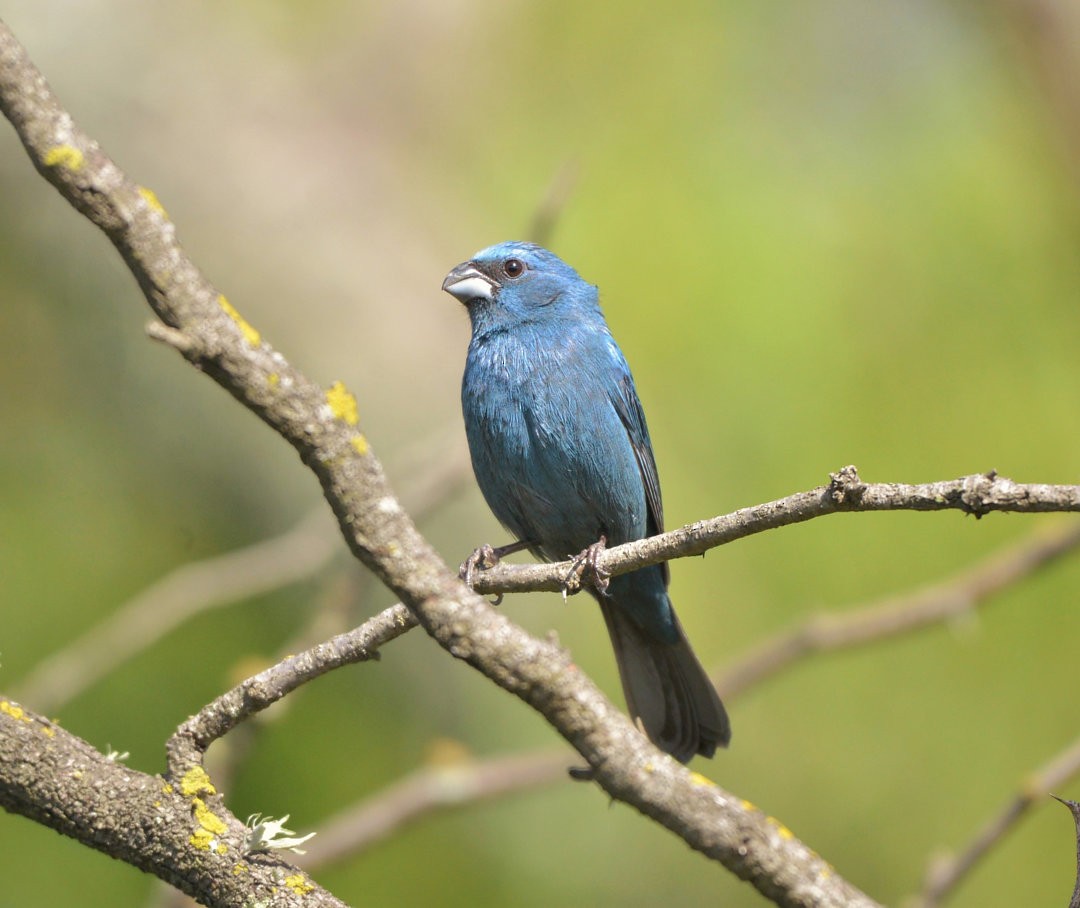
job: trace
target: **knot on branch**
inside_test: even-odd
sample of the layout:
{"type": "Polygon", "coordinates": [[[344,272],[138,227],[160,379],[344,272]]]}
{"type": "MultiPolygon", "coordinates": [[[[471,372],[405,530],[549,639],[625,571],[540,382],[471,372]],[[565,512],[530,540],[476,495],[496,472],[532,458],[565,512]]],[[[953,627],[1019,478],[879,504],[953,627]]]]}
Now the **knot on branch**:
{"type": "Polygon", "coordinates": [[[830,481],[827,491],[827,496],[837,507],[852,506],[858,506],[861,501],[866,487],[859,477],[857,469],[854,465],[847,465],[835,473],[830,473],[830,481]]]}
{"type": "MultiPolygon", "coordinates": [[[[995,487],[999,480],[996,470],[991,470],[984,474],[976,474],[965,477],[959,498],[961,506],[965,513],[972,514],[978,519],[993,510],[990,503],[1000,493],[995,487]]],[[[1012,484],[1010,480],[1002,479],[1005,484],[1012,484]]]]}

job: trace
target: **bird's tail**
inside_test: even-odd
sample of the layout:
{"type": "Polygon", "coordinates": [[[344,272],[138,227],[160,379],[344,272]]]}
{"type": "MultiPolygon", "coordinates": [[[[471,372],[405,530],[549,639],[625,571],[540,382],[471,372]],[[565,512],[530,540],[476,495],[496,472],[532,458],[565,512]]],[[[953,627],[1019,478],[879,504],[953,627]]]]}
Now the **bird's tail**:
{"type": "Polygon", "coordinates": [[[652,570],[646,569],[612,579],[608,597],[600,597],[600,604],[611,639],[628,708],[632,717],[639,720],[649,738],[660,748],[685,763],[697,753],[710,758],[718,746],[727,746],[731,735],[729,719],[716,691],[693,651],[675,615],[662,580],[642,577],[652,570]],[[665,616],[663,634],[644,628],[635,615],[655,616],[660,610],[665,616]]]}

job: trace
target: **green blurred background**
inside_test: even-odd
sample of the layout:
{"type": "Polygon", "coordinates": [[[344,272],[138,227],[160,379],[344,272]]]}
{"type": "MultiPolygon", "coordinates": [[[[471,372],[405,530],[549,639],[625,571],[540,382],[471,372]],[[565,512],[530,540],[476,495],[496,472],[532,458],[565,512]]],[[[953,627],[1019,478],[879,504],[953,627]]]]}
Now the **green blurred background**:
{"type": "MultiPolygon", "coordinates": [[[[403,493],[465,456],[457,390],[469,331],[462,307],[438,289],[446,270],[488,243],[524,235],[552,185],[573,183],[549,244],[601,290],[608,318],[632,365],[651,425],[671,527],[824,483],[829,472],[854,462],[866,480],[925,482],[994,468],[1019,481],[1077,482],[1080,452],[1080,24],[1073,4],[1044,2],[586,3],[550,2],[254,3],[10,0],[2,13],[77,120],[135,179],[157,191],[195,260],[272,344],[323,385],[342,379],[359,397],[362,425],[403,493]]],[[[34,667],[171,569],[284,532],[319,502],[318,488],[288,447],[172,352],[145,339],[149,312],[111,247],[37,176],[7,126],[0,130],[0,591],[4,620],[0,690],[13,693],[34,667]]],[[[1076,737],[1080,562],[1068,559],[1001,596],[971,621],[804,663],[733,701],[733,749],[695,767],[782,820],[856,884],[890,905],[917,890],[930,855],[966,843],[1033,770],[1076,737]]],[[[316,877],[349,902],[370,905],[764,905],[756,892],[597,789],[560,780],[538,790],[433,816],[316,877]]],[[[305,687],[263,728],[231,775],[226,798],[236,815],[289,813],[302,833],[456,746],[481,756],[559,747],[547,724],[416,632],[387,648],[381,662],[343,670],[305,687]]],[[[719,671],[769,635],[820,611],[838,612],[942,578],[1062,517],[844,515],[754,538],[674,566],[673,596],[702,660],[719,671]]],[[[150,773],[163,769],[163,740],[190,712],[318,626],[355,623],[392,601],[343,555],[310,580],[198,617],[54,710],[67,728],[150,773]]],[[[164,905],[154,880],[17,817],[0,816],[1,906],[110,904],[164,905]]],[[[1073,884],[1075,845],[1068,812],[1046,801],[956,894],[954,905],[1065,905],[1073,884]]],[[[585,670],[616,696],[618,683],[599,613],[586,599],[512,597],[506,612],[539,634],[554,629],[585,670]]],[[[449,563],[503,536],[468,477],[422,523],[449,563]]],[[[1056,793],[1080,798],[1078,781],[1056,793]]]]}

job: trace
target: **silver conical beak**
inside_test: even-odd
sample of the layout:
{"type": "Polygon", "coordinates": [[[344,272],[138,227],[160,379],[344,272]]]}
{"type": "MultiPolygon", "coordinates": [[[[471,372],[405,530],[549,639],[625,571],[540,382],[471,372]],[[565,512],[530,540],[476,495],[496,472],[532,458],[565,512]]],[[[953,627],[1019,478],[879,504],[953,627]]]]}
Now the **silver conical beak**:
{"type": "Polygon", "coordinates": [[[442,289],[466,304],[476,299],[492,300],[495,285],[490,278],[485,275],[470,262],[466,262],[456,267],[448,273],[442,285],[442,289]]]}

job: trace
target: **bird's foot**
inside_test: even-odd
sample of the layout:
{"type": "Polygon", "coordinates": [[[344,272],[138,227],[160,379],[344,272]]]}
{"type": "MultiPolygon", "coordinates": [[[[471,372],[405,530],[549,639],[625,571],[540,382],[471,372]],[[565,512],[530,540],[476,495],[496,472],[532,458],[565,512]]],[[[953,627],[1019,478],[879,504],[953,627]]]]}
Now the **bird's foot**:
{"type": "Polygon", "coordinates": [[[562,590],[564,601],[570,593],[579,591],[587,581],[602,595],[606,594],[609,585],[610,573],[599,566],[599,559],[606,549],[606,536],[602,535],[596,543],[591,545],[573,559],[571,569],[563,579],[562,590]]]}
{"type": "MultiPolygon", "coordinates": [[[[527,543],[519,541],[496,548],[489,544],[485,544],[475,549],[459,568],[459,578],[471,589],[477,571],[490,569],[498,564],[503,557],[520,551],[528,547],[527,543]]],[[[500,592],[493,601],[493,605],[499,605],[504,597],[500,592]]]]}
{"type": "Polygon", "coordinates": [[[459,578],[472,589],[475,574],[477,570],[485,570],[495,566],[499,562],[499,557],[495,549],[489,544],[484,544],[474,550],[461,565],[459,569],[459,578]]]}

